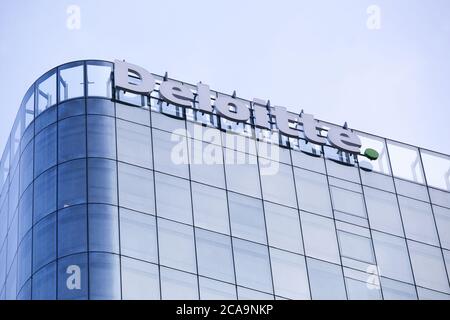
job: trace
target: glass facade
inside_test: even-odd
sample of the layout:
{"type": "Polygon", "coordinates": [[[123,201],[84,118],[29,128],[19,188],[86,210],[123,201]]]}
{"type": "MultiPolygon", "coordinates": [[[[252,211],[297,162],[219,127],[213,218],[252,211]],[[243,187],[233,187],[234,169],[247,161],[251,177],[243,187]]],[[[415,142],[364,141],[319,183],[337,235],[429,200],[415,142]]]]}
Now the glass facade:
{"type": "MultiPolygon", "coordinates": [[[[270,139],[249,124],[234,124],[214,114],[201,113],[194,107],[185,109],[162,102],[156,90],[148,97],[113,90],[113,63],[90,60],[65,64],[46,73],[29,90],[25,96],[1,160],[0,181],[0,299],[450,299],[450,157],[444,155],[359,132],[364,147],[375,148],[381,156],[375,161],[341,152],[328,145],[316,146],[301,139],[286,138],[276,132],[270,139]],[[197,161],[198,150],[215,155],[214,161],[197,161]],[[229,143],[229,139],[242,139],[247,149],[229,143]],[[207,129],[201,137],[188,133],[207,129]]],[[[158,85],[163,79],[155,75],[158,85]]],[[[213,92],[213,100],[221,94],[213,92]]],[[[321,123],[328,128],[333,124],[321,123]]]]}

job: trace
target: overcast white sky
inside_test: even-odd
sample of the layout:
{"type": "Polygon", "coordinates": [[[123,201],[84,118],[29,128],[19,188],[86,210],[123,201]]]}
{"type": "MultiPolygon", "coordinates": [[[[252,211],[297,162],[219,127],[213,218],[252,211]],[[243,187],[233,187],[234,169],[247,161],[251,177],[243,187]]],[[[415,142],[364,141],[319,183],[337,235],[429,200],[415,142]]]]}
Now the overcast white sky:
{"type": "Polygon", "coordinates": [[[112,60],[123,59],[142,66],[155,73],[169,72],[170,77],[193,83],[200,80],[210,85],[212,89],[225,92],[237,91],[238,96],[249,99],[256,97],[271,100],[274,104],[283,105],[294,111],[304,110],[319,119],[337,123],[348,121],[350,127],[445,153],[450,154],[450,87],[450,0],[362,0],[222,1],[178,1],[46,0],[0,0],[0,94],[1,98],[0,150],[3,150],[21,100],[28,87],[43,73],[54,66],[73,60],[89,58],[112,60]],[[80,29],[67,28],[69,4],[80,7],[80,29]],[[367,28],[367,20],[375,16],[367,13],[369,5],[376,5],[381,11],[380,29],[367,28]]]}

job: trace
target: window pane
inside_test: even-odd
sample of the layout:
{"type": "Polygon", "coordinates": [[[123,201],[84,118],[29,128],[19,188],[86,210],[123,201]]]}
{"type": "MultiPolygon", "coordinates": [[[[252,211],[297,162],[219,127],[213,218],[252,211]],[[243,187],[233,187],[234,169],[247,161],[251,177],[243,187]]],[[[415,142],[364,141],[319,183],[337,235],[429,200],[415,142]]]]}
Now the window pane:
{"type": "Polygon", "coordinates": [[[366,216],[363,197],[361,193],[351,191],[336,187],[332,186],[330,187],[333,203],[334,209],[343,212],[365,218],[366,216]]]}
{"type": "Polygon", "coordinates": [[[297,202],[295,192],[292,168],[290,166],[271,161],[269,167],[265,168],[261,168],[261,180],[264,199],[270,201],[292,207],[297,208],[297,202]],[[280,186],[284,186],[281,189],[280,186]]]}
{"type": "Polygon", "coordinates": [[[357,260],[363,262],[370,263],[374,264],[375,262],[371,239],[366,237],[351,233],[339,230],[338,233],[339,245],[340,243],[341,256],[357,260]]]}
{"type": "Polygon", "coordinates": [[[78,158],[86,157],[86,139],[85,116],[79,117],[73,117],[60,121],[58,125],[58,154],[59,162],[62,162],[78,158]]]}
{"type": "Polygon", "coordinates": [[[364,282],[349,278],[345,279],[348,295],[349,300],[381,300],[381,290],[369,286],[367,282],[364,282]]]}
{"type": "Polygon", "coordinates": [[[234,285],[229,284],[214,280],[206,278],[201,277],[199,278],[200,290],[200,298],[203,300],[237,300],[236,293],[236,289],[234,285]]]}
{"type": "Polygon", "coordinates": [[[96,98],[89,97],[86,101],[86,108],[87,114],[108,115],[112,117],[114,117],[115,113],[115,103],[112,101],[108,99],[96,98]]]}
{"type": "Polygon", "coordinates": [[[235,281],[230,237],[199,229],[196,229],[196,239],[199,274],[202,275],[220,280],[234,283],[235,281]]]}
{"type": "Polygon", "coordinates": [[[124,209],[120,209],[120,232],[121,254],[142,260],[156,263],[158,261],[157,252],[156,223],[155,217],[148,215],[139,213],[124,209]]]}
{"type": "Polygon", "coordinates": [[[115,161],[103,159],[88,159],[88,198],[90,203],[104,203],[117,205],[117,170],[115,161]]]}
{"type": "Polygon", "coordinates": [[[302,238],[299,219],[299,214],[297,210],[274,204],[268,202],[264,202],[269,245],[294,252],[299,253],[303,253],[302,238]]]}
{"type": "MultiPolygon", "coordinates": [[[[292,159],[293,165],[299,167],[303,168],[322,173],[325,173],[325,167],[324,160],[322,157],[318,157],[307,154],[304,152],[300,152],[292,150],[291,149],[292,159]]],[[[302,141],[304,140],[299,140],[302,141]]],[[[308,144],[311,145],[313,144],[308,144]]]]}
{"type": "Polygon", "coordinates": [[[412,241],[408,241],[408,247],[409,247],[416,285],[436,290],[447,293],[450,293],[450,289],[445,267],[441,250],[438,248],[419,243],[412,241]]]}
{"type": "Polygon", "coordinates": [[[196,226],[227,234],[229,234],[229,220],[227,206],[226,191],[224,190],[196,183],[192,183],[192,191],[194,211],[194,221],[196,226]]]}
{"type": "Polygon", "coordinates": [[[47,169],[56,164],[56,124],[48,127],[35,136],[35,169],[34,173],[35,177],[47,169]]]}
{"type": "Polygon", "coordinates": [[[190,167],[192,180],[223,188],[225,187],[225,182],[223,162],[223,157],[222,146],[210,143],[206,143],[198,140],[190,140],[190,150],[192,150],[192,154],[190,156],[190,167]]]}
{"type": "Polygon", "coordinates": [[[59,81],[59,101],[61,102],[68,99],[84,96],[84,67],[82,61],[79,65],[75,66],[71,63],[69,67],[63,67],[64,69],[59,70],[60,74],[59,81]]]}
{"type": "MultiPolygon", "coordinates": [[[[123,104],[116,102],[116,116],[117,118],[136,123],[149,127],[150,125],[150,116],[149,111],[147,106],[141,107],[135,107],[123,104]]],[[[151,130],[148,127],[147,130],[151,130]]]]}
{"type": "Polygon", "coordinates": [[[196,272],[196,265],[193,228],[185,225],[169,221],[162,219],[158,219],[158,230],[159,244],[160,264],[191,272],[196,272]]]}
{"type": "Polygon", "coordinates": [[[405,179],[413,181],[420,183],[424,183],[423,169],[422,168],[419,153],[417,148],[412,147],[398,143],[388,141],[388,150],[394,176],[405,179]]]}
{"type": "MultiPolygon", "coordinates": [[[[19,205],[19,242],[23,237],[30,229],[32,224],[33,206],[33,186],[29,186],[21,198],[19,205]]],[[[1,216],[0,221],[4,221],[1,216]]],[[[0,235],[0,243],[2,238],[0,235]]],[[[5,226],[4,228],[6,228],[6,224],[5,226]]]]}
{"type": "Polygon", "coordinates": [[[350,160],[347,160],[345,153],[336,153],[335,149],[330,149],[325,147],[326,154],[328,153],[327,151],[329,150],[333,152],[328,158],[334,159],[334,161],[326,159],[327,173],[330,177],[331,176],[350,181],[357,183],[361,183],[360,182],[359,172],[356,166],[345,165],[345,163],[349,164],[349,161],[353,161],[353,157],[350,157],[350,160]]]}
{"type": "Polygon", "coordinates": [[[56,263],[51,263],[40,270],[33,276],[32,285],[32,300],[56,300],[56,263]]]}
{"type": "Polygon", "coordinates": [[[417,287],[418,294],[419,298],[419,300],[450,300],[450,295],[438,292],[434,290],[424,289],[426,288],[417,287]]]}
{"type": "Polygon", "coordinates": [[[90,299],[95,300],[116,300],[121,298],[120,277],[120,267],[119,256],[111,254],[101,253],[89,253],[89,277],[90,299]]]}
{"type": "Polygon", "coordinates": [[[270,249],[270,254],[275,291],[275,295],[293,299],[310,299],[308,280],[304,256],[294,254],[275,249],[270,249]]]}
{"type": "Polygon", "coordinates": [[[272,281],[269,262],[268,250],[266,246],[261,245],[238,239],[233,239],[233,243],[237,284],[240,285],[269,293],[273,293],[272,285],[272,281]]]}
{"type": "MultiPolygon", "coordinates": [[[[151,141],[150,128],[117,119],[117,138],[118,160],[137,165],[143,167],[150,168],[152,167],[151,146],[151,141]]],[[[132,108],[131,106],[126,108],[132,108]]]]}
{"type": "MultiPolygon", "coordinates": [[[[31,290],[31,285],[32,281],[31,279],[27,281],[20,290],[17,295],[17,300],[30,300],[32,299],[31,290]]],[[[0,298],[4,299],[4,296],[1,296],[0,298]]]]}
{"type": "Polygon", "coordinates": [[[24,151],[21,157],[20,162],[20,193],[21,195],[28,186],[29,186],[33,179],[33,170],[34,148],[34,144],[32,140],[27,146],[24,151]]]}
{"type": "Polygon", "coordinates": [[[409,260],[406,244],[404,239],[378,232],[373,232],[372,235],[378,266],[382,276],[410,283],[413,283],[410,261],[409,260]]]}
{"type": "Polygon", "coordinates": [[[38,99],[37,106],[37,114],[39,114],[53,105],[57,103],[56,86],[56,70],[52,70],[52,71],[42,77],[39,81],[37,88],[38,99]]]}
{"type": "Polygon", "coordinates": [[[106,205],[93,204],[88,206],[89,226],[89,251],[103,251],[115,253],[119,253],[119,231],[117,207],[106,205]]]}
{"type": "Polygon", "coordinates": [[[183,272],[161,267],[161,282],[162,300],[195,300],[199,298],[198,293],[197,276],[183,272]]]}
{"type": "Polygon", "coordinates": [[[20,290],[27,280],[31,277],[32,267],[32,232],[29,232],[24,238],[19,247],[18,251],[17,266],[18,264],[17,281],[17,288],[20,290]]]}
{"type": "Polygon", "coordinates": [[[434,204],[449,208],[450,208],[450,192],[447,192],[435,189],[429,188],[428,189],[430,194],[431,202],[434,204]]]}
{"type": "Polygon", "coordinates": [[[88,300],[88,261],[87,254],[76,254],[58,260],[58,299],[63,300],[88,300]]]}
{"type": "Polygon", "coordinates": [[[121,263],[122,269],[122,298],[126,300],[151,300],[160,298],[159,277],[158,266],[156,265],[128,258],[122,257],[121,263]]]}
{"type": "Polygon", "coordinates": [[[238,299],[241,300],[274,300],[274,296],[271,294],[264,293],[259,291],[249,289],[241,287],[238,287],[238,299]]]}
{"type": "Polygon", "coordinates": [[[192,214],[190,190],[190,185],[188,180],[178,178],[160,173],[155,173],[156,187],[157,212],[158,216],[177,221],[189,224],[192,224],[192,214]]]}
{"type": "Polygon", "coordinates": [[[102,157],[114,159],[116,158],[116,151],[115,128],[115,119],[111,117],[101,116],[87,116],[87,129],[88,137],[87,141],[88,145],[88,157],[102,157]]]}
{"type": "Polygon", "coordinates": [[[46,215],[56,210],[56,170],[57,169],[53,168],[44,173],[35,180],[34,187],[34,222],[36,222],[46,215]]]}
{"type": "Polygon", "coordinates": [[[225,148],[225,166],[227,183],[227,187],[229,190],[260,198],[261,196],[261,192],[259,178],[259,174],[256,156],[246,154],[225,148]]]}
{"type": "Polygon", "coordinates": [[[396,193],[400,195],[404,195],[408,197],[427,202],[430,202],[428,193],[427,188],[426,186],[411,182],[400,179],[395,178],[394,180],[396,189],[396,193]]]}
{"type": "Polygon", "coordinates": [[[111,90],[111,66],[107,65],[99,65],[101,64],[96,65],[88,62],[87,67],[87,72],[88,96],[97,96],[110,98],[112,97],[111,90]]]}
{"type": "Polygon", "coordinates": [[[308,211],[331,217],[332,215],[330,198],[326,176],[301,169],[295,168],[295,180],[297,193],[299,204],[299,208],[308,211]]]}
{"type": "Polygon", "coordinates": [[[84,98],[76,98],[78,99],[74,99],[63,102],[58,105],[58,119],[63,119],[68,118],[73,116],[84,115],[85,113],[86,107],[85,109],[86,104],[84,98]]]}
{"type": "Polygon", "coordinates": [[[406,284],[402,282],[391,280],[392,279],[381,278],[381,281],[383,293],[383,298],[386,300],[417,300],[416,288],[412,285],[406,284]]]}
{"type": "Polygon", "coordinates": [[[232,235],[238,237],[258,242],[265,243],[267,242],[266,237],[266,233],[263,209],[261,200],[256,199],[241,195],[229,192],[228,194],[230,215],[232,232],[232,235]]]}
{"type": "Polygon", "coordinates": [[[378,159],[369,161],[365,156],[358,155],[358,159],[360,167],[365,169],[390,175],[391,173],[385,140],[384,139],[358,132],[357,134],[361,140],[362,144],[365,148],[371,148],[378,151],[379,155],[378,159]]]}
{"type": "Polygon", "coordinates": [[[433,209],[439,234],[440,242],[442,247],[448,249],[450,249],[450,209],[440,207],[433,205],[433,209]]]}
{"type": "Polygon", "coordinates": [[[315,215],[305,213],[301,211],[301,220],[303,231],[304,242],[306,254],[308,256],[336,263],[340,263],[339,252],[337,243],[335,227],[333,220],[315,215]]]}
{"type": "Polygon", "coordinates": [[[397,235],[403,236],[403,229],[397,202],[396,195],[394,194],[370,188],[364,187],[365,197],[371,228],[397,235]]]}
{"type": "Polygon", "coordinates": [[[155,170],[161,171],[167,173],[186,178],[189,176],[188,167],[188,155],[186,139],[185,137],[158,130],[153,130],[153,144],[154,152],[155,170]]]}
{"type": "Polygon", "coordinates": [[[58,171],[58,208],[64,208],[73,205],[79,204],[86,203],[86,162],[83,158],[83,160],[74,160],[63,164],[59,166],[58,171]]]}
{"type": "Polygon", "coordinates": [[[431,244],[438,245],[438,239],[435,225],[433,215],[430,204],[412,199],[399,196],[400,209],[403,220],[406,236],[407,238],[431,244]]]}
{"type": "Polygon", "coordinates": [[[312,299],[317,300],[329,300],[346,299],[346,293],[342,274],[342,270],[340,266],[328,263],[313,259],[307,258],[307,263],[310,282],[312,299]]]}
{"type": "Polygon", "coordinates": [[[46,264],[56,259],[56,214],[53,214],[41,220],[34,228],[33,239],[33,270],[36,271],[46,264]]]}
{"type": "Polygon", "coordinates": [[[442,189],[450,192],[450,157],[424,150],[420,150],[422,157],[425,173],[427,180],[427,184],[430,186],[442,189]]]}
{"type": "Polygon", "coordinates": [[[151,213],[155,213],[153,175],[152,171],[141,168],[119,163],[119,194],[120,206],[139,211],[151,213]]]}
{"type": "Polygon", "coordinates": [[[63,256],[87,251],[87,219],[86,208],[85,204],[80,206],[75,206],[58,211],[58,256],[63,256]]]}

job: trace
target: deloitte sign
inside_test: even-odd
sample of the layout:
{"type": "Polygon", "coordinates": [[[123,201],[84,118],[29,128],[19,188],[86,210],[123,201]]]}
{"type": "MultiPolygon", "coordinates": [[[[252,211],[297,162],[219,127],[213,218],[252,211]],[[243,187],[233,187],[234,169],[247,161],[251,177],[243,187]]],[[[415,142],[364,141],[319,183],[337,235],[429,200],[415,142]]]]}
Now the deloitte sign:
{"type": "MultiPolygon", "coordinates": [[[[319,136],[319,130],[323,129],[313,115],[302,113],[298,115],[288,112],[286,107],[265,105],[258,99],[254,99],[252,111],[246,104],[232,96],[220,96],[212,103],[209,86],[198,82],[196,95],[186,86],[181,83],[165,79],[160,86],[159,91],[161,98],[167,102],[181,107],[191,107],[195,104],[195,109],[203,112],[210,113],[216,112],[216,114],[226,119],[237,122],[246,122],[252,117],[254,127],[271,130],[271,119],[275,119],[276,125],[279,131],[289,137],[299,138],[301,134],[299,127],[303,129],[303,136],[307,141],[319,145],[324,145],[328,142],[337,149],[354,154],[360,154],[361,142],[358,136],[352,131],[346,127],[332,127],[328,129],[327,137],[319,136]]],[[[115,60],[114,65],[114,78],[116,88],[136,94],[150,95],[155,86],[155,80],[152,74],[143,68],[123,61],[115,60]],[[130,81],[130,74],[140,81],[130,81]]],[[[367,149],[364,155],[373,160],[378,157],[377,152],[371,149],[367,149]]]]}

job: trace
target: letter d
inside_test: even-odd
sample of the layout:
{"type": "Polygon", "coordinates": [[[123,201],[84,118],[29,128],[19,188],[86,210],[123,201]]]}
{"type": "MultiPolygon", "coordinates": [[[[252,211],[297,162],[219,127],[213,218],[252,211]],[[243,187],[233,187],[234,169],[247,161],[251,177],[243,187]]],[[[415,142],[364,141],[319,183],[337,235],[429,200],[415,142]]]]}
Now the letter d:
{"type": "Polygon", "coordinates": [[[120,60],[114,60],[114,77],[115,83],[115,87],[132,93],[149,95],[154,88],[155,84],[155,80],[152,74],[143,68],[120,60]],[[135,83],[129,83],[129,72],[136,74],[139,78],[141,82],[135,83]]]}

